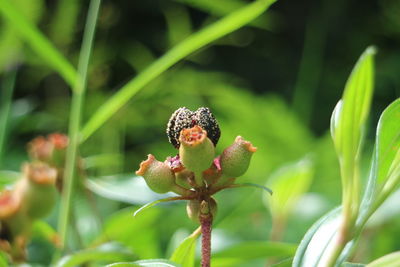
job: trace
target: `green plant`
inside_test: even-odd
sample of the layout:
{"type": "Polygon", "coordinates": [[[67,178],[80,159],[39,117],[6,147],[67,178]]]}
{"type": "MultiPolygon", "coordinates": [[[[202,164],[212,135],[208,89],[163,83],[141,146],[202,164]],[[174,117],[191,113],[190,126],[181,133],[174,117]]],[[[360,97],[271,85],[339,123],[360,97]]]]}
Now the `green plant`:
{"type": "Polygon", "coordinates": [[[218,123],[208,108],[199,108],[196,112],[192,112],[186,108],[179,108],[172,115],[168,123],[167,133],[171,144],[180,150],[176,157],[169,157],[163,162],[159,162],[150,154],[147,160],[142,162],[139,169],[136,173],[144,178],[149,187],[155,192],[162,193],[172,191],[181,196],[162,200],[163,202],[174,200],[188,200],[187,211],[189,218],[200,223],[202,236],[202,257],[201,266],[210,267],[211,251],[211,237],[212,223],[217,211],[217,203],[212,196],[219,191],[245,185],[236,183],[237,178],[243,175],[248,169],[251,157],[257,149],[249,142],[238,136],[233,144],[225,149],[220,156],[215,157],[215,147],[220,137],[220,131],[218,123]]]}
{"type": "Polygon", "coordinates": [[[360,164],[365,125],[369,112],[373,93],[374,63],[375,48],[369,47],[360,58],[353,70],[346,84],[343,96],[333,112],[331,122],[331,133],[339,160],[342,182],[342,205],[329,213],[313,225],[303,239],[296,253],[293,264],[295,266],[340,266],[351,254],[367,221],[397,187],[400,182],[400,152],[399,148],[400,142],[400,129],[398,123],[398,119],[400,112],[399,100],[394,101],[382,114],[377,127],[375,147],[367,185],[361,199],[361,175],[360,164]]]}

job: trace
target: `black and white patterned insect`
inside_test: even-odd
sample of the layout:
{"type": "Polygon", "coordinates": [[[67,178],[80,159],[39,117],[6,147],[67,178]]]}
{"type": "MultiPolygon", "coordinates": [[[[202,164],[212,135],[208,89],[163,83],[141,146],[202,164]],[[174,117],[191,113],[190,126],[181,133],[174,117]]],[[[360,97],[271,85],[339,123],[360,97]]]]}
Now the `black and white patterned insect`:
{"type": "Polygon", "coordinates": [[[217,144],[221,134],[219,126],[217,121],[209,109],[210,108],[202,107],[193,112],[185,107],[181,107],[174,112],[169,120],[167,127],[167,134],[169,141],[175,148],[179,148],[179,138],[180,132],[184,129],[193,127],[197,125],[204,129],[207,133],[208,138],[213,142],[214,146],[217,144]]]}

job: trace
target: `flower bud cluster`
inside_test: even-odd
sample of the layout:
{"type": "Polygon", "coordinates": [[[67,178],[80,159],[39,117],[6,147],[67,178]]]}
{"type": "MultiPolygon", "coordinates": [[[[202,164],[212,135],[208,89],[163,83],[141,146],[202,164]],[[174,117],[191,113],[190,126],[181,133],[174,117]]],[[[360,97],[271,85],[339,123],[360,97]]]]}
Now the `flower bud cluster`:
{"type": "Polygon", "coordinates": [[[26,244],[29,238],[32,225],[35,220],[42,218],[48,215],[55,205],[58,193],[56,185],[59,178],[59,170],[63,168],[66,147],[68,143],[67,136],[60,134],[51,134],[47,138],[41,137],[37,137],[28,144],[28,152],[32,162],[22,164],[22,172],[19,180],[9,189],[0,192],[0,249],[9,253],[10,257],[15,261],[24,260],[26,244]]]}
{"type": "Polygon", "coordinates": [[[178,155],[173,157],[169,157],[163,162],[156,160],[153,155],[148,155],[148,158],[140,164],[140,169],[135,173],[143,177],[150,189],[158,193],[174,192],[190,200],[187,206],[188,217],[197,221],[201,213],[201,203],[209,208],[205,209],[213,216],[217,206],[215,200],[210,196],[223,189],[232,186],[237,178],[241,176],[247,171],[252,156],[257,149],[249,142],[245,140],[240,136],[235,139],[234,143],[225,149],[220,156],[216,156],[215,151],[215,147],[220,136],[220,130],[216,120],[208,108],[200,108],[195,113],[185,108],[181,108],[173,113],[167,127],[167,134],[172,145],[178,149],[178,155]]]}

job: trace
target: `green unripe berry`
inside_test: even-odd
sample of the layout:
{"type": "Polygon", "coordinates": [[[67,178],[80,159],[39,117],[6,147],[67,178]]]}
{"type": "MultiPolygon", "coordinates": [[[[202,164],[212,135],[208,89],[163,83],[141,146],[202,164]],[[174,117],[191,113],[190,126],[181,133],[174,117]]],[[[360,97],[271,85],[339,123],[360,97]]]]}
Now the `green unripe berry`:
{"type": "Polygon", "coordinates": [[[240,176],[244,174],[247,170],[249,166],[251,158],[254,152],[256,152],[257,148],[253,146],[250,142],[246,141],[240,136],[238,136],[233,144],[225,149],[221,155],[220,159],[220,163],[222,172],[225,176],[235,178],[240,176]]]}
{"type": "Polygon", "coordinates": [[[140,167],[136,174],[142,176],[145,180],[150,189],[157,193],[165,193],[170,191],[174,188],[175,184],[175,178],[174,174],[167,164],[159,161],[155,159],[153,155],[149,154],[147,160],[143,161],[140,165],[140,167]]]}
{"type": "Polygon", "coordinates": [[[26,164],[23,169],[24,177],[20,184],[20,188],[23,199],[23,205],[27,215],[32,219],[36,219],[44,217],[50,213],[56,202],[58,193],[55,185],[57,178],[57,170],[44,163],[36,162],[34,163],[26,164]]]}
{"type": "Polygon", "coordinates": [[[215,149],[213,144],[207,136],[207,132],[197,125],[192,128],[182,130],[180,135],[179,142],[180,140],[179,155],[182,163],[187,169],[196,173],[199,173],[209,168],[213,161],[215,154],[215,149]]]}

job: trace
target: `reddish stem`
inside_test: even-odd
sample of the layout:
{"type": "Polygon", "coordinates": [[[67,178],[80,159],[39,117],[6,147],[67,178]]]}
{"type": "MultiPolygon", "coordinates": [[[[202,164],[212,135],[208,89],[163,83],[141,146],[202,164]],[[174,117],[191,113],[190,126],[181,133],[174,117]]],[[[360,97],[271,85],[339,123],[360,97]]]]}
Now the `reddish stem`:
{"type": "Polygon", "coordinates": [[[201,215],[200,218],[201,227],[202,239],[202,254],[201,267],[210,267],[211,251],[211,240],[212,222],[212,218],[211,214],[207,214],[209,215],[201,215]]]}

